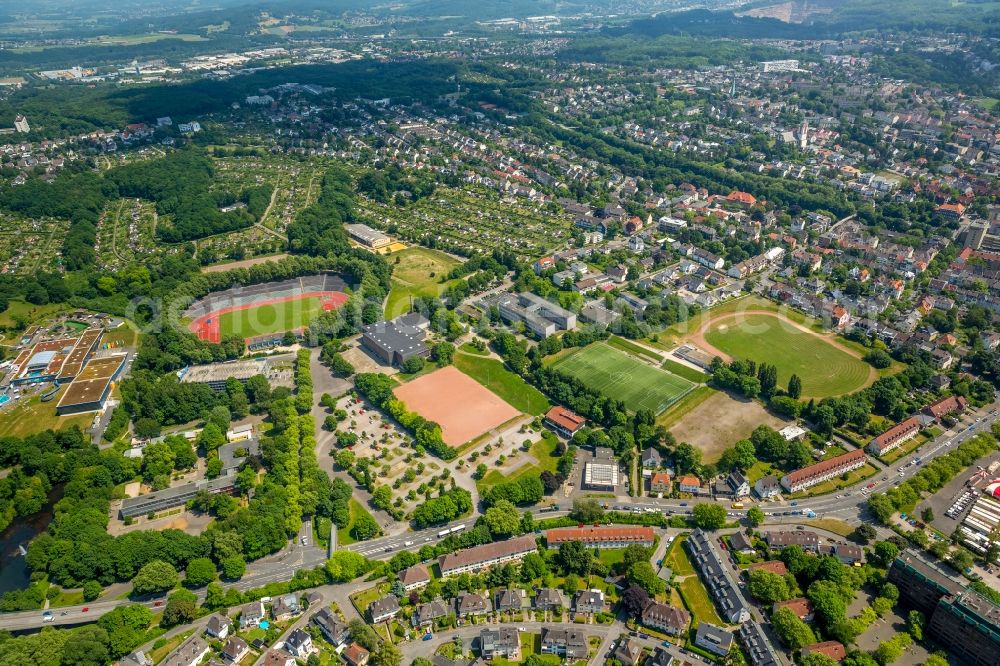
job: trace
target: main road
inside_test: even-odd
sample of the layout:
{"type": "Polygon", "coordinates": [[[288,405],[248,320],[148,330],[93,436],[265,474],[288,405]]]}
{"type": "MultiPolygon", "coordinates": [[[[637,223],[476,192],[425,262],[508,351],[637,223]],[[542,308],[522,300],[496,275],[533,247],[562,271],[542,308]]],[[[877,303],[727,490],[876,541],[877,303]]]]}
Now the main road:
{"type": "MultiPolygon", "coordinates": [[[[787,500],[762,503],[767,521],[776,522],[807,509],[821,516],[839,517],[851,523],[860,524],[867,496],[861,492],[864,488],[871,493],[882,493],[913,475],[921,465],[952,450],[968,439],[983,432],[989,432],[993,424],[1000,421],[1000,398],[994,403],[968,413],[955,426],[914,452],[897,460],[879,473],[838,492],[792,502],[787,500]]],[[[296,539],[289,547],[277,554],[252,563],[246,575],[231,586],[242,591],[259,587],[271,582],[291,580],[297,570],[320,566],[326,559],[326,550],[310,545],[302,545],[301,539],[296,539]]],[[[344,548],[374,560],[386,560],[402,550],[414,551],[471,527],[476,521],[475,515],[448,524],[352,544],[344,548]]],[[[90,622],[119,606],[138,603],[154,608],[164,605],[164,598],[134,600],[126,598],[96,601],[89,604],[52,609],[52,618],[48,624],[73,625],[90,622]]],[[[683,514],[691,512],[693,504],[704,499],[687,501],[672,499],[620,497],[609,501],[625,510],[683,514]]],[[[39,628],[45,624],[41,610],[0,614],[0,630],[17,631],[39,628]]],[[[534,509],[541,518],[566,516],[571,508],[566,504],[553,510],[534,509]]],[[[744,515],[746,510],[729,509],[730,515],[736,517],[744,515]]]]}

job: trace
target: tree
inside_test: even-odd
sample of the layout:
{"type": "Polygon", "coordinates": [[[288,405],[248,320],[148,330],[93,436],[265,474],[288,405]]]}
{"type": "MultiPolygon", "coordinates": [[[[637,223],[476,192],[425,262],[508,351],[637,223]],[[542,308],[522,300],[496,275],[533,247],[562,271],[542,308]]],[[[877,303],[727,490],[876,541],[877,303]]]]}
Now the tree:
{"type": "Polygon", "coordinates": [[[381,534],[381,529],[373,517],[367,511],[356,514],[351,530],[351,535],[355,540],[362,541],[373,538],[381,534]]]}
{"type": "Polygon", "coordinates": [[[451,363],[455,352],[455,347],[450,343],[444,341],[433,346],[431,350],[431,360],[435,362],[440,366],[444,366],[451,363]]]}
{"type": "Polygon", "coordinates": [[[179,580],[178,574],[175,568],[170,564],[161,560],[153,560],[141,568],[132,581],[134,594],[140,595],[153,594],[169,590],[176,586],[179,580]]]}
{"type": "Polygon", "coordinates": [[[623,549],[622,560],[623,569],[628,570],[632,565],[641,561],[649,561],[653,554],[652,549],[648,547],[636,544],[631,544],[623,549]]]}
{"type": "Polygon", "coordinates": [[[92,601],[98,598],[103,590],[103,588],[99,582],[94,580],[87,580],[82,587],[83,597],[85,601],[92,601]]]}
{"type": "Polygon", "coordinates": [[[349,636],[352,641],[357,643],[370,652],[373,652],[378,647],[380,640],[372,627],[360,619],[355,619],[348,623],[349,636]]]}
{"type": "Polygon", "coordinates": [[[238,580],[245,573],[246,567],[245,558],[241,555],[235,555],[225,558],[220,561],[221,570],[224,578],[228,580],[238,580]]]}
{"type": "Polygon", "coordinates": [[[139,604],[132,604],[115,608],[101,617],[97,624],[107,632],[108,640],[108,650],[112,656],[119,657],[129,653],[144,642],[146,632],[152,619],[152,612],[144,606],[139,604]]]}
{"type": "Polygon", "coordinates": [[[718,529],[724,526],[726,521],[727,515],[725,508],[717,504],[700,503],[695,505],[693,512],[693,520],[695,525],[703,529],[712,530],[718,529]]]}
{"type": "Polygon", "coordinates": [[[899,552],[899,548],[893,543],[886,541],[879,541],[873,546],[872,557],[874,563],[883,568],[887,568],[897,556],[899,552]]]}
{"type": "Polygon", "coordinates": [[[786,580],[780,575],[763,570],[755,570],[750,573],[748,589],[751,595],[755,598],[768,604],[789,599],[791,595],[786,580]]]}
{"type": "Polygon", "coordinates": [[[764,513],[761,508],[755,505],[748,510],[746,515],[748,523],[752,527],[757,527],[763,523],[765,519],[764,513]]]}
{"type": "Polygon", "coordinates": [[[170,627],[191,622],[197,616],[197,606],[198,598],[192,591],[181,589],[170,594],[162,616],[160,624],[164,627],[170,627]]]}
{"type": "Polygon", "coordinates": [[[510,502],[506,500],[499,500],[491,507],[487,509],[484,517],[486,524],[490,531],[491,535],[495,538],[507,537],[516,533],[520,525],[520,517],[515,506],[510,502]]]}
{"type": "Polygon", "coordinates": [[[524,582],[530,582],[544,577],[549,571],[545,560],[539,553],[528,553],[523,559],[521,563],[521,577],[524,582]]]}
{"type": "Polygon", "coordinates": [[[859,543],[863,545],[867,545],[877,537],[877,532],[873,526],[866,524],[862,524],[855,529],[852,538],[859,543]]]}
{"type": "Polygon", "coordinates": [[[573,500],[573,508],[570,514],[570,517],[582,523],[592,523],[600,521],[604,515],[604,509],[597,500],[582,498],[578,498],[573,500]]]}
{"type": "Polygon", "coordinates": [[[679,445],[675,451],[674,458],[677,472],[681,474],[686,474],[694,472],[701,465],[701,451],[685,442],[679,445]]]}
{"type": "Polygon", "coordinates": [[[591,551],[585,547],[581,541],[561,542],[556,558],[557,561],[566,573],[571,573],[583,576],[589,575],[593,564],[593,555],[591,551]]]}
{"type": "Polygon", "coordinates": [[[924,614],[917,610],[911,610],[907,617],[907,628],[914,641],[921,641],[923,637],[923,630],[927,621],[924,614]]]}
{"type": "Polygon", "coordinates": [[[371,567],[370,563],[366,558],[359,554],[350,551],[338,550],[333,555],[326,563],[326,567],[329,577],[332,582],[348,582],[369,571],[371,567]]]}
{"type": "Polygon", "coordinates": [[[639,618],[651,598],[644,588],[640,586],[634,585],[626,589],[622,596],[622,606],[628,615],[634,618],[639,618]]]}
{"type": "Polygon", "coordinates": [[[838,666],[838,662],[825,654],[819,653],[811,653],[804,656],[800,656],[799,663],[800,666],[838,666]]]}
{"type": "Polygon", "coordinates": [[[388,641],[383,641],[372,656],[372,662],[373,666],[399,666],[402,660],[402,655],[398,647],[388,641]]]}
{"type": "Polygon", "coordinates": [[[419,372],[424,368],[426,362],[423,357],[415,356],[408,359],[402,364],[401,368],[405,373],[412,374],[419,372]]]}
{"type": "Polygon", "coordinates": [[[192,559],[187,565],[184,583],[186,587],[203,587],[216,579],[216,569],[212,560],[206,557],[192,559]]]}
{"type": "Polygon", "coordinates": [[[828,627],[832,627],[845,618],[846,608],[846,603],[837,585],[831,581],[817,580],[810,585],[806,595],[812,602],[819,619],[828,627]]]}
{"type": "Polygon", "coordinates": [[[802,381],[798,375],[793,375],[788,378],[788,397],[798,400],[802,393],[802,381]]]}
{"type": "Polygon", "coordinates": [[[646,561],[635,562],[628,570],[627,577],[630,584],[638,586],[644,589],[652,596],[663,593],[666,588],[666,582],[657,575],[650,562],[646,561]]]}
{"type": "Polygon", "coordinates": [[[796,650],[816,642],[816,638],[811,628],[806,624],[789,608],[780,608],[772,614],[771,622],[775,632],[779,639],[791,649],[796,650]]]}

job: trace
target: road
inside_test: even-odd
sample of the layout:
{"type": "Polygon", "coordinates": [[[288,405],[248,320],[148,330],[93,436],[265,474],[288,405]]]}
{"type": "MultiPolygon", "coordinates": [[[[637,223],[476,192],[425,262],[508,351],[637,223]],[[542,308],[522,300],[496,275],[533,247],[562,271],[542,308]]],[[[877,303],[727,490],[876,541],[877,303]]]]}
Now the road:
{"type": "MultiPolygon", "coordinates": [[[[883,492],[912,476],[920,467],[913,461],[919,457],[922,464],[948,452],[974,435],[989,431],[993,423],[1000,421],[1000,398],[993,403],[965,415],[956,426],[914,452],[896,461],[879,476],[861,481],[839,493],[791,502],[787,500],[762,504],[768,523],[776,524],[794,519],[793,514],[807,508],[822,516],[838,517],[852,524],[861,524],[867,495],[861,493],[867,484],[874,483],[871,493],[883,492]]],[[[233,586],[240,590],[252,589],[270,582],[290,580],[298,569],[320,566],[326,559],[326,550],[313,546],[310,536],[304,546],[297,540],[282,552],[252,563],[244,577],[233,586]]],[[[417,550],[425,545],[436,543],[450,534],[472,527],[477,517],[470,516],[446,525],[383,537],[350,545],[344,548],[376,560],[386,560],[402,550],[417,550]]],[[[157,601],[152,599],[136,602],[129,599],[112,599],[54,610],[53,625],[74,625],[91,621],[118,606],[139,603],[153,607],[157,601]]],[[[694,502],[715,500],[705,499],[686,501],[646,497],[634,498],[624,496],[608,502],[627,510],[690,513],[694,502]]],[[[0,614],[0,630],[25,630],[44,626],[41,610],[0,614]]],[[[532,512],[541,519],[568,515],[570,507],[566,502],[555,511],[539,511],[537,506],[532,512]]],[[[730,516],[737,517],[744,515],[746,510],[730,510],[730,516]]]]}

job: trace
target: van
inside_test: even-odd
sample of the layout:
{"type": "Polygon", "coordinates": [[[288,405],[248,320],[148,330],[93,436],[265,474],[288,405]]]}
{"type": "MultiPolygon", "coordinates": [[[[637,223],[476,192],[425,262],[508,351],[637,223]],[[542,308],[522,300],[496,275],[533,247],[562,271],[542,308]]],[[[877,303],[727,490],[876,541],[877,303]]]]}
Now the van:
{"type": "Polygon", "coordinates": [[[404,546],[407,547],[409,547],[413,545],[413,541],[408,540],[404,542],[404,546]]]}

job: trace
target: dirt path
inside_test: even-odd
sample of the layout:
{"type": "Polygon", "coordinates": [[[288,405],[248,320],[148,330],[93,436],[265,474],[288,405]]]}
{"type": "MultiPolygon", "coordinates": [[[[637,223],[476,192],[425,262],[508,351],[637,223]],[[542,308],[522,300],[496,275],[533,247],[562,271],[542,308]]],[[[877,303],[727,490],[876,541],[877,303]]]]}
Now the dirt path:
{"type": "MultiPolygon", "coordinates": [[[[822,334],[794,321],[782,314],[767,310],[760,309],[726,313],[715,318],[710,318],[706,321],[692,334],[687,338],[692,342],[709,353],[718,356],[727,362],[732,361],[732,357],[710,344],[706,338],[706,333],[710,327],[726,320],[753,315],[763,315],[772,317],[802,332],[822,339],[834,347],[854,358],[862,360],[863,356],[860,352],[840,343],[837,339],[835,334],[829,333],[822,334]]],[[[870,385],[880,377],[874,367],[868,366],[868,376],[866,385],[870,385]]]]}
{"type": "Polygon", "coordinates": [[[277,196],[278,192],[278,187],[276,186],[272,188],[272,194],[268,205],[260,219],[261,224],[266,220],[270,213],[276,201],[277,196]]]}

